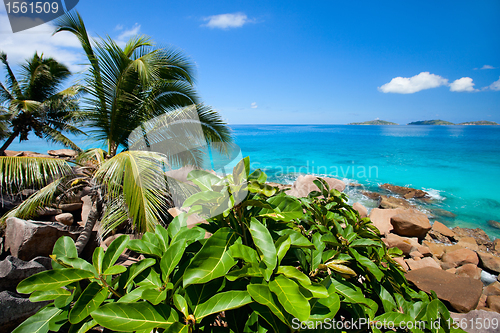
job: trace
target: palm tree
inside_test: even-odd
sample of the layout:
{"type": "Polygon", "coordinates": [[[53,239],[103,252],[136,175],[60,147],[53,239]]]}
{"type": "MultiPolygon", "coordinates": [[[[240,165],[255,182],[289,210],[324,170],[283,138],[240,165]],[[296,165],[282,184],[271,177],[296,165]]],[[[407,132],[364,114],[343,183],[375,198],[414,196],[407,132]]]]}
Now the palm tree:
{"type": "Polygon", "coordinates": [[[7,139],[0,148],[0,156],[4,155],[7,148],[18,136],[21,142],[27,140],[30,131],[39,137],[79,150],[77,146],[61,132],[68,132],[74,134],[84,134],[81,130],[71,125],[72,114],[78,109],[77,100],[82,88],[76,84],[61,91],[62,86],[71,74],[67,67],[52,58],[46,58],[36,53],[33,57],[27,60],[26,64],[22,65],[20,71],[20,81],[16,78],[9,65],[6,53],[0,53],[0,59],[6,70],[6,85],[0,82],[0,103],[6,106],[6,112],[0,112],[0,134],[0,138],[7,137],[7,139]],[[10,132],[5,129],[8,125],[10,132]]]}
{"type": "MultiPolygon", "coordinates": [[[[83,99],[84,104],[74,118],[92,128],[96,139],[107,142],[107,150],[93,149],[82,153],[76,161],[83,167],[67,174],[63,169],[56,182],[48,184],[2,218],[13,216],[31,218],[35,211],[51,202],[58,196],[63,196],[82,187],[90,186],[93,206],[83,232],[77,241],[77,249],[82,250],[96,222],[102,226],[104,234],[126,220],[130,222],[135,232],[140,233],[154,230],[155,225],[165,222],[167,210],[172,204],[164,167],[174,161],[181,165],[189,164],[200,166],[203,158],[200,150],[184,147],[188,154],[177,154],[167,151],[162,154],[152,151],[148,148],[170,135],[158,129],[180,128],[180,132],[190,132],[189,127],[183,128],[179,121],[194,111],[201,131],[186,133],[196,141],[204,143],[221,152],[226,152],[232,141],[230,130],[217,113],[207,106],[199,103],[193,85],[192,65],[180,52],[154,47],[150,39],[144,36],[132,38],[122,50],[110,37],[100,41],[90,41],[82,19],[78,14],[71,14],[62,18],[55,32],[68,31],[78,36],[90,64],[89,74],[86,79],[87,98],[83,99]],[[130,150],[128,138],[142,132],[138,138],[147,143],[141,150],[130,150]]],[[[0,162],[0,176],[3,166],[0,162]]],[[[29,168],[24,168],[25,172],[30,172],[29,168]]]]}

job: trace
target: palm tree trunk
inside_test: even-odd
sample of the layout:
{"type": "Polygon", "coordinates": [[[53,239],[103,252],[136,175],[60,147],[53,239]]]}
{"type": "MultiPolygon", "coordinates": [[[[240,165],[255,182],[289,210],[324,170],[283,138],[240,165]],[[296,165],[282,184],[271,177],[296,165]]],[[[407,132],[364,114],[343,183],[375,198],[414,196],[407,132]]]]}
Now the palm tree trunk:
{"type": "Polygon", "coordinates": [[[93,229],[95,225],[99,218],[100,214],[102,210],[102,200],[98,194],[97,199],[94,203],[88,216],[84,229],[80,234],[78,238],[75,243],[79,256],[87,244],[92,234],[93,229]]]}
{"type": "Polygon", "coordinates": [[[19,130],[15,130],[10,136],[4,144],[0,148],[0,156],[5,156],[5,151],[13,141],[19,134],[20,132],[19,130]]]}

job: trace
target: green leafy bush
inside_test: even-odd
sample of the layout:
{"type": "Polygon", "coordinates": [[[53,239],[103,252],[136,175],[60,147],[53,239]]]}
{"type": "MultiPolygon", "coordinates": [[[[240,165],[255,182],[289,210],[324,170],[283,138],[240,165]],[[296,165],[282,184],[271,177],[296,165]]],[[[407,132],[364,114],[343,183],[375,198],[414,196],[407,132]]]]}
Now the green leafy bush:
{"type": "Polygon", "coordinates": [[[222,179],[204,171],[197,171],[190,177],[202,191],[186,201],[191,213],[208,214],[222,207],[223,213],[189,230],[186,225],[187,215],[182,213],[165,228],[158,226],[154,233],[147,231],[139,241],[123,235],[114,240],[105,253],[101,247],[95,250],[92,264],[78,258],[74,242],[66,237],[59,239],[53,250],[54,269],[36,274],[21,282],[17,288],[20,293],[31,293],[30,301],[54,300],[18,327],[15,332],[42,332],[64,330],[71,332],[85,332],[98,324],[112,331],[159,332],[291,332],[299,331],[334,332],[378,332],[394,330],[377,328],[377,324],[392,322],[396,331],[427,332],[459,332],[448,327],[450,313],[436,297],[412,289],[392,257],[401,253],[386,248],[377,230],[367,218],[361,219],[358,214],[347,202],[345,194],[332,189],[321,179],[315,181],[320,191],[313,192],[306,198],[296,199],[265,183],[267,176],[259,170],[249,173],[249,162],[247,157],[234,168],[233,173],[222,179]],[[127,248],[143,255],[145,258],[127,267],[116,265],[119,256],[127,248]],[[421,326],[409,329],[399,327],[409,322],[419,322],[421,326]],[[351,323],[357,323],[357,327],[346,327],[351,323]],[[213,235],[205,239],[206,231],[213,235]]]}

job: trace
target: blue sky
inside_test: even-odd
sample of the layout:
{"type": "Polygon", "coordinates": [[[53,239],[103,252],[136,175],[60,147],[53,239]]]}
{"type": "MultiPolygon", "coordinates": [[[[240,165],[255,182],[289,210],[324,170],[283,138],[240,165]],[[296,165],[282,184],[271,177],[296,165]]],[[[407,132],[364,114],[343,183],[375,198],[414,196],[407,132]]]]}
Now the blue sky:
{"type": "MultiPolygon", "coordinates": [[[[197,87],[203,100],[217,109],[230,124],[341,124],[378,118],[404,124],[415,120],[442,119],[457,122],[476,120],[500,121],[500,1],[316,1],[312,3],[304,1],[155,1],[139,2],[110,0],[104,1],[82,0],[76,7],[83,17],[89,31],[95,36],[109,35],[122,42],[135,33],[149,35],[159,44],[176,46],[190,56],[197,66],[197,87]]],[[[11,62],[20,62],[36,50],[55,57],[77,70],[84,59],[76,41],[66,34],[50,37],[53,27],[48,23],[14,35],[10,29],[2,3],[0,9],[0,49],[7,53],[11,62]]]]}

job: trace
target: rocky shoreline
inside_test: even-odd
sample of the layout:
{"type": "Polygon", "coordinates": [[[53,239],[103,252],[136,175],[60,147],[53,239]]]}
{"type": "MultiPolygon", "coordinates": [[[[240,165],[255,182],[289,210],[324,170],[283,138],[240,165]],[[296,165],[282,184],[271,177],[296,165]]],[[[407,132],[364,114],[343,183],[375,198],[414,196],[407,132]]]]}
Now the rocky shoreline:
{"type": "MultiPolygon", "coordinates": [[[[500,321],[500,287],[500,239],[493,240],[482,230],[456,227],[451,230],[440,220],[439,216],[453,216],[452,212],[443,211],[426,214],[418,210],[418,202],[426,203],[432,200],[428,193],[422,190],[386,184],[380,185],[381,193],[365,191],[359,184],[346,184],[340,180],[332,178],[324,178],[331,187],[343,192],[349,187],[354,187],[367,197],[378,201],[378,206],[370,211],[359,202],[355,202],[353,206],[359,213],[361,217],[369,217],[380,232],[384,243],[390,248],[398,248],[403,254],[395,260],[406,273],[406,278],[419,289],[429,293],[432,289],[442,301],[446,302],[451,310],[475,317],[496,316],[500,321]]],[[[36,221],[27,221],[15,218],[8,219],[5,235],[0,234],[0,306],[11,310],[0,313],[0,326],[13,328],[28,316],[37,311],[44,304],[29,302],[25,295],[16,294],[15,286],[23,279],[42,270],[50,269],[50,261],[48,257],[57,238],[66,235],[76,239],[83,228],[91,207],[91,201],[84,189],[68,201],[40,211],[36,221]]],[[[285,190],[287,194],[298,197],[306,196],[317,188],[313,181],[317,178],[311,175],[299,176],[293,185],[286,185],[274,183],[269,184],[285,190]]],[[[98,244],[97,231],[94,231],[94,237],[84,250],[83,256],[90,255],[98,244]]],[[[46,155],[55,158],[72,158],[72,152],[63,151],[46,155]]],[[[110,242],[111,238],[102,241],[101,246],[105,247],[110,242]]],[[[124,256],[123,260],[124,264],[135,259],[124,256]]],[[[30,156],[22,153],[14,156],[30,156]]]]}

